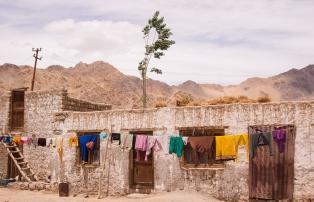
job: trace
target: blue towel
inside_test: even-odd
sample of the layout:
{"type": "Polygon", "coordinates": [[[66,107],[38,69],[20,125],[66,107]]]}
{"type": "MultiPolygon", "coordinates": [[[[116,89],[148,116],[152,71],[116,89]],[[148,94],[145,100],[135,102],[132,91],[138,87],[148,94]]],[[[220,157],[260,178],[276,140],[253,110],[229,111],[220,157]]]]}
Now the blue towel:
{"type": "Polygon", "coordinates": [[[79,138],[79,142],[82,155],[81,154],[82,160],[83,161],[87,162],[88,160],[88,148],[86,147],[86,143],[90,142],[90,141],[94,142],[94,147],[92,148],[92,152],[95,148],[95,146],[97,139],[97,134],[95,133],[84,133],[88,135],[80,136],[79,138]]]}
{"type": "Polygon", "coordinates": [[[105,140],[103,139],[107,138],[107,134],[102,132],[102,133],[99,134],[100,138],[100,140],[105,140]]]}
{"type": "Polygon", "coordinates": [[[12,137],[10,136],[5,136],[3,140],[5,143],[12,144],[12,137]]]}

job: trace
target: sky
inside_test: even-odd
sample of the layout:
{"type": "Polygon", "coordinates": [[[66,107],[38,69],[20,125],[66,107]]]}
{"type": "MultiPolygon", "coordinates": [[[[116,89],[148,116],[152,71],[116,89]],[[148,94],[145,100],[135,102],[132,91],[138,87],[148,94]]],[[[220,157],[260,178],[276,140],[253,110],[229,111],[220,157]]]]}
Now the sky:
{"type": "Polygon", "coordinates": [[[165,21],[173,33],[172,39],[176,42],[161,59],[152,61],[151,67],[157,67],[163,70],[163,75],[148,74],[149,77],[172,84],[179,84],[189,79],[201,83],[236,84],[250,77],[268,77],[293,68],[301,68],[314,63],[314,0],[178,0],[62,0],[0,0],[0,64],[9,63],[20,65],[33,65],[34,61],[32,48],[42,48],[40,54],[43,58],[38,64],[39,68],[45,68],[51,65],[61,65],[67,67],[74,67],[78,62],[90,63],[101,60],[111,64],[126,74],[140,76],[137,68],[144,55],[144,43],[142,29],[153,14],[157,9],[165,17],[165,21]]]}

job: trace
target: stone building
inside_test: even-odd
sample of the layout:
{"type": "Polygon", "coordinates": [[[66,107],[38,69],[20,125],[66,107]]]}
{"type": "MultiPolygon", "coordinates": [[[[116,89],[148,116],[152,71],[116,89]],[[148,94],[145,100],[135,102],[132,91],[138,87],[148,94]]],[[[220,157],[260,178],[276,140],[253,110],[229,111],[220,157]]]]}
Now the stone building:
{"type": "MultiPolygon", "coordinates": [[[[179,107],[141,110],[111,110],[110,106],[81,102],[68,97],[66,91],[48,91],[44,92],[25,92],[24,119],[24,129],[25,135],[36,135],[42,137],[63,137],[67,139],[74,132],[81,134],[88,132],[100,132],[104,130],[118,133],[123,132],[134,134],[169,135],[177,135],[185,131],[209,131],[209,133],[236,134],[248,133],[255,126],[284,126],[293,127],[294,133],[289,140],[292,144],[286,148],[288,157],[283,160],[291,159],[283,172],[289,179],[282,177],[285,181],[280,184],[289,184],[287,188],[294,200],[298,201],[314,199],[314,102],[289,102],[258,104],[236,104],[213,106],[191,107],[179,107]]],[[[37,147],[23,146],[23,153],[31,167],[41,180],[50,179],[51,183],[63,181],[69,182],[71,187],[71,193],[80,193],[97,194],[101,175],[101,193],[112,195],[125,195],[137,189],[156,192],[178,190],[195,190],[206,193],[226,201],[248,201],[253,180],[252,162],[246,158],[245,148],[239,147],[239,159],[235,161],[225,161],[214,166],[185,166],[184,161],[173,154],[169,154],[162,151],[153,152],[150,162],[139,166],[134,160],[133,149],[123,149],[117,144],[107,140],[99,140],[98,155],[91,163],[82,165],[79,160],[80,156],[79,148],[69,146],[66,141],[63,145],[63,159],[61,163],[55,147],[37,147]],[[135,186],[138,179],[134,177],[141,167],[145,166],[152,170],[147,176],[145,186],[135,186]]],[[[0,97],[0,126],[5,134],[9,129],[11,112],[10,95],[0,97]]],[[[0,145],[0,176],[5,177],[7,170],[8,158],[4,149],[0,145]]]]}

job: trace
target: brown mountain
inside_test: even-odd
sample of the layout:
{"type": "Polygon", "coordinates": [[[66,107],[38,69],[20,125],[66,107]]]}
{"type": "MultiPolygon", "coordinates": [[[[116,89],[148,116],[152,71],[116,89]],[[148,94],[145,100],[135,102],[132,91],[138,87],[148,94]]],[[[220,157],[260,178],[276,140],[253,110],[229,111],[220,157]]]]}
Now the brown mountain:
{"type": "MultiPolygon", "coordinates": [[[[135,108],[140,106],[141,96],[142,91],[141,86],[141,80],[137,77],[125,75],[109,64],[104,62],[99,61],[89,64],[79,63],[74,67],[67,68],[57,65],[51,66],[45,69],[38,69],[36,76],[35,90],[42,90],[66,88],[71,96],[93,102],[110,103],[119,108],[135,108]]],[[[262,95],[269,95],[274,100],[297,100],[314,98],[314,64],[299,70],[293,68],[289,71],[269,78],[251,78],[237,85],[224,86],[212,84],[201,84],[191,81],[187,81],[177,86],[171,86],[159,81],[148,79],[149,102],[151,106],[158,100],[168,100],[177,96],[181,93],[189,94],[195,99],[209,99],[224,96],[232,96],[245,95],[252,98],[256,98],[262,95]]],[[[0,94],[7,90],[17,88],[30,86],[32,74],[32,67],[28,66],[18,66],[11,64],[4,64],[0,66],[0,94]]]]}

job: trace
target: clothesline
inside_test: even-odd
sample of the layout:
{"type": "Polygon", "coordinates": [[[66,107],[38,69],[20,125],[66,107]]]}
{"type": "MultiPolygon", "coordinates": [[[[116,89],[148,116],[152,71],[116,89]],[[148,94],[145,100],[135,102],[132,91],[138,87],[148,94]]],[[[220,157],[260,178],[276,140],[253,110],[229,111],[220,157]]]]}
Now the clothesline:
{"type": "MultiPolygon", "coordinates": [[[[254,158],[258,146],[268,146],[269,148],[270,155],[272,155],[272,142],[275,141],[277,143],[279,152],[281,153],[285,150],[286,134],[285,129],[280,129],[275,129],[268,133],[260,131],[255,133],[250,134],[250,139],[248,134],[229,134],[221,136],[222,135],[196,136],[183,136],[179,134],[166,135],[168,134],[159,135],[133,134],[128,132],[118,133],[112,133],[110,141],[115,143],[117,140],[122,149],[129,149],[134,148],[137,152],[137,160],[140,161],[140,152],[145,152],[145,159],[147,162],[147,157],[151,154],[151,150],[158,151],[162,150],[167,154],[176,154],[179,159],[182,155],[184,145],[190,144],[193,150],[200,153],[215,151],[215,160],[223,160],[238,159],[238,147],[242,145],[246,147],[247,157],[254,158]],[[136,141],[132,141],[134,137],[136,141]]],[[[53,138],[38,138],[35,136],[30,137],[17,135],[9,136],[0,136],[0,140],[10,144],[15,143],[19,145],[22,144],[46,147],[57,147],[60,158],[62,161],[63,143],[63,137],[53,138]]],[[[82,160],[86,162],[86,151],[94,151],[97,135],[101,141],[110,136],[104,131],[100,133],[98,132],[87,132],[91,134],[77,135],[80,133],[69,132],[66,134],[69,135],[68,140],[69,147],[76,147],[80,146],[81,151],[83,151],[82,160]]]]}

